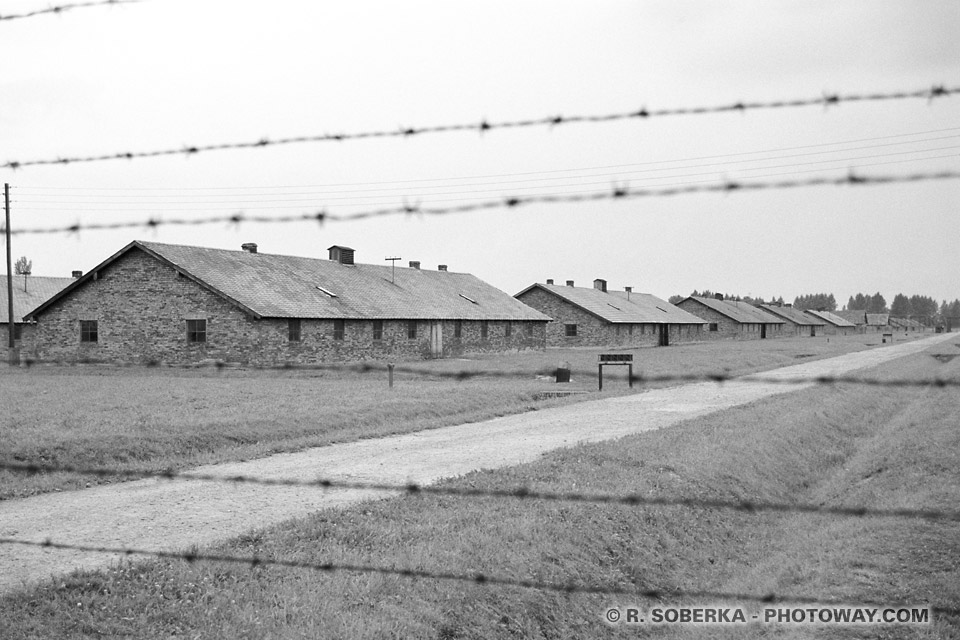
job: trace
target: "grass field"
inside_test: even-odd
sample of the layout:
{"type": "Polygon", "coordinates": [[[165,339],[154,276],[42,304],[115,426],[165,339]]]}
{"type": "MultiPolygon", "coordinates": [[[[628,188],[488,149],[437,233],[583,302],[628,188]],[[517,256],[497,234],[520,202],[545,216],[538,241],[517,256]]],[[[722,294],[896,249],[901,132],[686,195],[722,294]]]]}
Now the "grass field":
{"type": "MultiPolygon", "coordinates": [[[[862,600],[953,607],[960,601],[960,537],[957,523],[911,519],[733,511],[709,508],[605,506],[525,500],[418,495],[358,505],[251,533],[211,551],[313,562],[350,563],[508,577],[597,587],[792,595],[856,603],[862,600]]],[[[654,602],[632,597],[557,593],[520,588],[343,572],[329,573],[261,566],[253,569],[211,562],[154,561],[123,564],[110,571],[74,575],[0,600],[0,626],[6,638],[88,637],[401,638],[735,637],[912,638],[960,638],[960,616],[938,615],[929,626],[806,627],[749,625],[732,628],[677,625],[646,627],[607,626],[602,616],[609,607],[654,607],[654,602]]],[[[724,499],[888,508],[955,509],[960,499],[960,395],[952,388],[879,388],[841,385],[803,390],[625,439],[556,451],[537,462],[494,472],[479,472],[445,483],[450,487],[510,488],[522,485],[536,490],[629,493],[690,499],[724,499]]],[[[944,362],[920,353],[869,372],[873,376],[960,379],[960,357],[944,362]]],[[[748,611],[762,611],[763,603],[702,601],[665,595],[660,606],[741,605],[748,611]]]]}
{"type": "MultiPolygon", "coordinates": [[[[597,396],[597,348],[518,353],[462,359],[406,363],[427,375],[397,372],[393,389],[388,388],[386,371],[264,371],[233,369],[116,368],[107,366],[0,368],[0,389],[3,400],[0,461],[58,464],[157,471],[178,470],[209,463],[250,459],[285,451],[475,421],[597,396]],[[571,364],[572,383],[559,386],[546,376],[562,362],[571,364]],[[539,401],[536,394],[560,389],[591,393],[564,400],[539,401]],[[440,375],[463,371],[476,375],[462,380],[440,375]]],[[[837,338],[804,338],[706,344],[634,350],[635,372],[647,375],[747,373],[866,348],[881,342],[878,334],[837,338]]],[[[45,492],[81,488],[119,478],[54,474],[27,476],[0,471],[0,500],[45,492]]],[[[606,370],[604,395],[628,393],[623,366],[606,370]]]]}

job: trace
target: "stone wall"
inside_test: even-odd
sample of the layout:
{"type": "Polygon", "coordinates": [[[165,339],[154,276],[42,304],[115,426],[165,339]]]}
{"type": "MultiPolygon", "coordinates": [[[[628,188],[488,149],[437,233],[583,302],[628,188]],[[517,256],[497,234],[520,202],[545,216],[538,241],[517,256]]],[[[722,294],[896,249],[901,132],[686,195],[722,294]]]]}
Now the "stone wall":
{"type": "Polygon", "coordinates": [[[435,325],[442,335],[440,357],[470,353],[545,348],[545,322],[513,321],[508,337],[505,321],[488,321],[486,338],[480,321],[460,322],[461,337],[455,338],[456,321],[416,321],[416,335],[411,339],[407,320],[389,319],[382,320],[382,338],[373,340],[373,320],[345,320],[342,334],[335,334],[333,319],[300,319],[300,341],[289,341],[289,321],[281,318],[257,319],[213,292],[136,248],[98,272],[97,277],[45,310],[30,335],[24,335],[21,357],[44,361],[189,364],[210,360],[266,366],[293,363],[301,364],[386,359],[412,359],[433,357],[430,325],[435,325]],[[206,342],[189,342],[187,335],[187,320],[206,320],[206,342]],[[81,342],[80,325],[82,320],[97,320],[97,342],[81,342]]]}

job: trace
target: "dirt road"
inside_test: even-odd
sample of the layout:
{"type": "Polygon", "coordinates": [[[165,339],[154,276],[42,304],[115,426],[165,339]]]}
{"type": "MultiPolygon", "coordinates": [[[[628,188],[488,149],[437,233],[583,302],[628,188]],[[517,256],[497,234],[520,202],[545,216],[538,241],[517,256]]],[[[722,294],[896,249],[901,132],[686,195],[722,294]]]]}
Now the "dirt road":
{"type": "MultiPolygon", "coordinates": [[[[390,483],[426,483],[476,470],[509,466],[533,460],[549,450],[582,442],[605,440],[667,426],[705,414],[809,386],[734,382],[700,383],[510,416],[483,422],[329,446],[241,463],[223,464],[197,468],[196,473],[310,480],[321,478],[363,480],[390,483]]],[[[271,487],[192,481],[151,479],[83,490],[0,502],[0,536],[33,541],[50,540],[74,544],[172,551],[211,543],[257,528],[322,509],[340,507],[386,493],[356,490],[322,490],[300,487],[271,487]]],[[[116,560],[116,556],[0,544],[0,592],[10,591],[71,569],[103,567],[116,560]]],[[[956,336],[944,334],[913,341],[765,372],[764,377],[792,378],[841,375],[909,355],[956,336]]]]}

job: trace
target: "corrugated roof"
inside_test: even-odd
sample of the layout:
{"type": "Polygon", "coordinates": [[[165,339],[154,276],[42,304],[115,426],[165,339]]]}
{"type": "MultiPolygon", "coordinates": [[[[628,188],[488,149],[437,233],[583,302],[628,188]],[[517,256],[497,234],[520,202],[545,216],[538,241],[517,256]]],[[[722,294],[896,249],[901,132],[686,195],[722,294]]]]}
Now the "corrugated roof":
{"type": "MultiPolygon", "coordinates": [[[[73,282],[74,278],[65,278],[34,276],[27,276],[25,286],[23,275],[13,275],[13,314],[16,323],[23,322],[24,316],[73,282]]],[[[0,323],[8,323],[8,303],[6,273],[0,276],[0,323]]]]}
{"type": "Polygon", "coordinates": [[[821,319],[815,318],[806,314],[801,310],[791,307],[785,307],[774,305],[761,305],[761,308],[772,314],[790,321],[797,325],[804,326],[823,326],[825,322],[821,319]]]}
{"type": "Polygon", "coordinates": [[[829,311],[824,311],[806,310],[806,312],[820,318],[833,325],[839,327],[856,327],[855,324],[829,311]]]}
{"type": "Polygon", "coordinates": [[[616,291],[605,292],[595,288],[577,287],[536,283],[516,294],[517,298],[533,288],[539,288],[559,297],[610,323],[647,324],[706,324],[704,320],[650,294],[632,292],[628,301],[626,292],[616,291]]]}
{"type": "Polygon", "coordinates": [[[691,296],[687,299],[694,300],[740,323],[784,324],[784,320],[768,313],[748,303],[729,300],[720,300],[713,298],[691,296]]]}
{"type": "Polygon", "coordinates": [[[106,261],[97,270],[130,250],[140,249],[172,265],[187,275],[260,317],[296,318],[375,319],[550,320],[546,316],[470,274],[396,267],[394,277],[391,266],[360,264],[344,265],[332,260],[135,241],[106,261]]]}

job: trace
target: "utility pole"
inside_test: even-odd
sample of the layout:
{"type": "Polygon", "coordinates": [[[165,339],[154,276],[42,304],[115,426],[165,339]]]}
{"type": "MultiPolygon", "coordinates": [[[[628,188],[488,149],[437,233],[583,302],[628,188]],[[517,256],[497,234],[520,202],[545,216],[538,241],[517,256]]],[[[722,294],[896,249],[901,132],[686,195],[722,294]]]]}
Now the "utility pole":
{"type": "Polygon", "coordinates": [[[9,195],[10,185],[5,182],[4,187],[5,219],[6,249],[7,281],[8,311],[9,347],[10,351],[9,356],[12,361],[15,344],[15,320],[13,316],[13,291],[12,268],[11,241],[10,216],[10,199],[9,195]]]}

